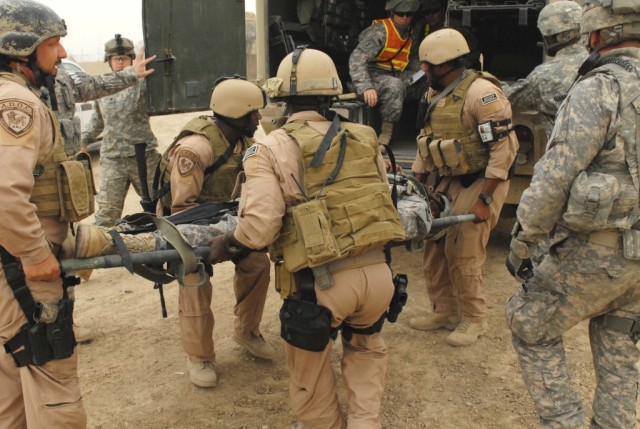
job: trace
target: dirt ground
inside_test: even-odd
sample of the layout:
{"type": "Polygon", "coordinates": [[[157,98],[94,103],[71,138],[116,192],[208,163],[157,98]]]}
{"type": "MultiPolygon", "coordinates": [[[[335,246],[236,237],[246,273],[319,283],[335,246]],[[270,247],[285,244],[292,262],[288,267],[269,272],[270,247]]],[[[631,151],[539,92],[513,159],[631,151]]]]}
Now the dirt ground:
{"type": "MultiPolygon", "coordinates": [[[[213,309],[216,320],[214,331],[218,385],[211,389],[201,389],[191,384],[185,369],[186,358],[180,344],[177,311],[177,283],[164,287],[168,318],[162,319],[158,295],[149,281],[120,269],[99,270],[77,289],[76,320],[93,331],[96,336],[92,342],[78,347],[80,381],[90,428],[176,428],[287,429],[295,420],[288,406],[288,376],[280,340],[278,314],[281,300],[273,288],[269,291],[261,329],[266,339],[276,346],[279,360],[267,362],[253,358],[232,341],[233,318],[232,263],[215,265],[213,309]]],[[[384,332],[389,354],[389,365],[381,411],[383,428],[535,428],[537,424],[534,408],[523,383],[504,317],[504,304],[518,286],[505,269],[504,262],[509,241],[509,222],[505,222],[493,233],[488,250],[488,260],[483,269],[488,308],[489,333],[477,343],[465,348],[453,348],[444,342],[448,331],[424,332],[411,330],[408,320],[425,312],[428,304],[421,273],[421,255],[398,248],[394,249],[393,265],[396,272],[407,273],[409,278],[409,301],[396,324],[385,324],[384,332]]],[[[584,322],[569,332],[565,341],[576,386],[587,403],[591,403],[594,383],[586,326],[584,322]]],[[[193,113],[151,118],[153,128],[163,150],[193,113]]],[[[139,211],[139,198],[132,190],[127,199],[125,214],[139,211]]],[[[333,365],[340,381],[340,342],[334,346],[333,365]]],[[[341,399],[345,396],[344,386],[339,382],[341,399]]]]}

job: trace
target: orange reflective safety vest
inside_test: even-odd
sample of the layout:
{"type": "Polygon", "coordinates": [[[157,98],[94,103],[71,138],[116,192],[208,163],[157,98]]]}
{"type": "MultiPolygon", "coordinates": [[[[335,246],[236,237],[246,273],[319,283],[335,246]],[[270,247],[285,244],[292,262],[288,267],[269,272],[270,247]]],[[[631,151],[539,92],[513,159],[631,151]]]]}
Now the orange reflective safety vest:
{"type": "Polygon", "coordinates": [[[373,21],[373,25],[381,23],[385,26],[386,32],[386,37],[385,44],[383,48],[374,59],[378,66],[384,69],[393,71],[395,70],[404,71],[409,62],[409,55],[412,42],[408,34],[406,38],[401,37],[391,18],[386,18],[373,21]]]}

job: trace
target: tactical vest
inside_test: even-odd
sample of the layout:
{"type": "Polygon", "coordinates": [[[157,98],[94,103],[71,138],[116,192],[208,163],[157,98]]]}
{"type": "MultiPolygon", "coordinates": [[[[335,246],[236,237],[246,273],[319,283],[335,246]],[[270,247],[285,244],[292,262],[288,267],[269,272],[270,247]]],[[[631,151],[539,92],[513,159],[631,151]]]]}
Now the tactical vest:
{"type": "Polygon", "coordinates": [[[302,187],[307,200],[287,207],[280,236],[270,249],[273,255],[282,255],[287,272],[295,272],[307,267],[313,268],[338,259],[361,254],[372,249],[381,247],[390,241],[405,239],[405,233],[391,199],[388,185],[378,171],[375,161],[378,155],[378,147],[375,133],[368,127],[359,124],[343,123],[342,128],[333,139],[321,163],[315,168],[310,167],[311,162],[325,136],[308,125],[306,121],[300,120],[287,123],[281,129],[298,143],[301,153],[302,187]],[[326,180],[335,175],[333,182],[326,180]]]}
{"type": "Polygon", "coordinates": [[[409,62],[409,54],[411,49],[412,41],[409,36],[402,38],[390,17],[384,19],[374,20],[373,24],[381,23],[385,26],[386,32],[386,36],[385,43],[382,49],[374,59],[378,67],[388,70],[392,70],[404,71],[409,62]]]}
{"type": "Polygon", "coordinates": [[[640,143],[640,87],[637,71],[630,72],[615,64],[606,64],[586,74],[585,78],[598,74],[607,74],[614,77],[620,89],[619,108],[615,123],[611,124],[611,128],[617,129],[617,133],[598,153],[586,171],[581,173],[574,181],[570,190],[567,206],[562,222],[568,228],[577,231],[592,231],[606,229],[616,229],[627,230],[633,227],[640,219],[640,210],[638,206],[640,197],[640,181],[638,163],[638,150],[640,143]]]}
{"type": "MultiPolygon", "coordinates": [[[[37,164],[33,173],[34,179],[34,186],[31,193],[30,200],[36,207],[36,215],[40,218],[53,217],[62,222],[77,222],[91,215],[95,209],[95,187],[93,179],[90,157],[86,154],[78,154],[76,159],[68,158],[65,152],[58,121],[52,110],[47,107],[47,112],[51,120],[53,136],[53,147],[42,163],[37,164]]],[[[13,73],[0,73],[1,76],[26,87],[23,82],[12,78],[13,73]]]]}
{"type": "MultiPolygon", "coordinates": [[[[172,204],[170,189],[170,183],[172,166],[169,160],[170,152],[177,142],[188,135],[195,134],[204,136],[210,142],[214,163],[219,159],[223,159],[225,152],[229,149],[226,140],[218,127],[205,116],[200,116],[189,121],[163,154],[158,167],[158,172],[160,179],[160,187],[169,190],[160,198],[164,207],[170,208],[172,204]]],[[[245,151],[254,142],[250,139],[243,136],[242,149],[239,153],[231,153],[226,161],[209,174],[205,174],[203,186],[197,201],[198,203],[211,202],[225,202],[230,200],[235,186],[237,176],[242,169],[242,159],[245,151]]]]}
{"type": "Polygon", "coordinates": [[[491,74],[484,72],[472,72],[458,84],[454,90],[437,104],[445,103],[443,107],[435,107],[422,133],[426,138],[418,140],[419,152],[429,172],[437,171],[441,176],[458,176],[483,171],[487,167],[490,155],[488,144],[481,141],[477,129],[464,130],[461,121],[463,107],[471,84],[478,78],[484,78],[500,86],[499,82],[491,74]]]}

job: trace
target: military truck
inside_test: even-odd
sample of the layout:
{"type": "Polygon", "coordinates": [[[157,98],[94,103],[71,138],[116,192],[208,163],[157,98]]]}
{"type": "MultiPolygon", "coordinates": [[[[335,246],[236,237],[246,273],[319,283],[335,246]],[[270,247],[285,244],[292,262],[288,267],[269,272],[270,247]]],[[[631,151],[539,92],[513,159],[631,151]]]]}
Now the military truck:
{"type": "MultiPolygon", "coordinates": [[[[334,60],[345,89],[349,89],[348,58],[358,40],[358,34],[375,19],[387,16],[384,0],[257,0],[256,15],[246,14],[244,0],[143,0],[144,37],[147,53],[159,54],[154,66],[158,71],[148,79],[148,97],[150,114],[160,114],[207,110],[212,83],[220,75],[246,74],[248,69],[253,71],[258,81],[275,75],[279,62],[298,45],[304,45],[327,52],[334,60]]],[[[544,60],[541,34],[537,29],[537,16],[545,4],[545,0],[454,0],[449,3],[447,18],[469,27],[479,40],[483,68],[507,83],[523,77],[544,60]]],[[[514,123],[520,146],[507,204],[517,205],[521,192],[528,186],[535,161],[542,155],[547,138],[535,112],[514,112],[514,123]]],[[[407,101],[399,124],[396,128],[392,148],[399,162],[407,168],[416,155],[415,137],[417,133],[416,120],[418,101],[407,101]]],[[[352,120],[379,127],[379,117],[376,112],[357,99],[348,99],[337,104],[335,109],[352,120]]],[[[271,106],[270,112],[278,111],[271,106]]]]}

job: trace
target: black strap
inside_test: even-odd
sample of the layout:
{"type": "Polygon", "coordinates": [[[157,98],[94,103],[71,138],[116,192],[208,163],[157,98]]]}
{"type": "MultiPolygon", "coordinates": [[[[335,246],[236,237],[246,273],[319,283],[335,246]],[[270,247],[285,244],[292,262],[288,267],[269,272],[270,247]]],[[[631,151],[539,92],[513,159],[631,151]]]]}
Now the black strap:
{"type": "Polygon", "coordinates": [[[384,312],[378,320],[372,325],[365,328],[356,328],[352,326],[345,323],[341,325],[343,336],[349,342],[354,334],[365,335],[371,335],[377,333],[381,331],[387,316],[387,312],[384,312]]]}
{"type": "Polygon", "coordinates": [[[39,312],[38,308],[27,286],[24,274],[21,268],[19,261],[4,248],[0,245],[0,256],[6,279],[13,292],[14,295],[30,324],[35,323],[35,318],[39,312]]]}
{"type": "Polygon", "coordinates": [[[633,319],[606,314],[601,316],[602,321],[604,327],[624,333],[628,334],[636,344],[640,338],[640,321],[633,319]]]}
{"type": "Polygon", "coordinates": [[[340,130],[340,124],[339,115],[335,114],[331,124],[327,132],[324,136],[319,146],[310,163],[310,167],[316,168],[320,165],[324,158],[327,152],[330,147],[331,143],[337,134],[340,130]]]}
{"type": "Polygon", "coordinates": [[[122,238],[119,233],[115,230],[109,230],[108,233],[112,238],[121,256],[123,265],[130,273],[134,273],[134,269],[130,253],[127,248],[122,238]]]}
{"type": "Polygon", "coordinates": [[[221,157],[216,160],[211,166],[207,167],[204,171],[205,176],[210,174],[214,172],[228,161],[228,160],[232,155],[237,145],[237,141],[229,145],[229,146],[221,156],[221,157]]]}

